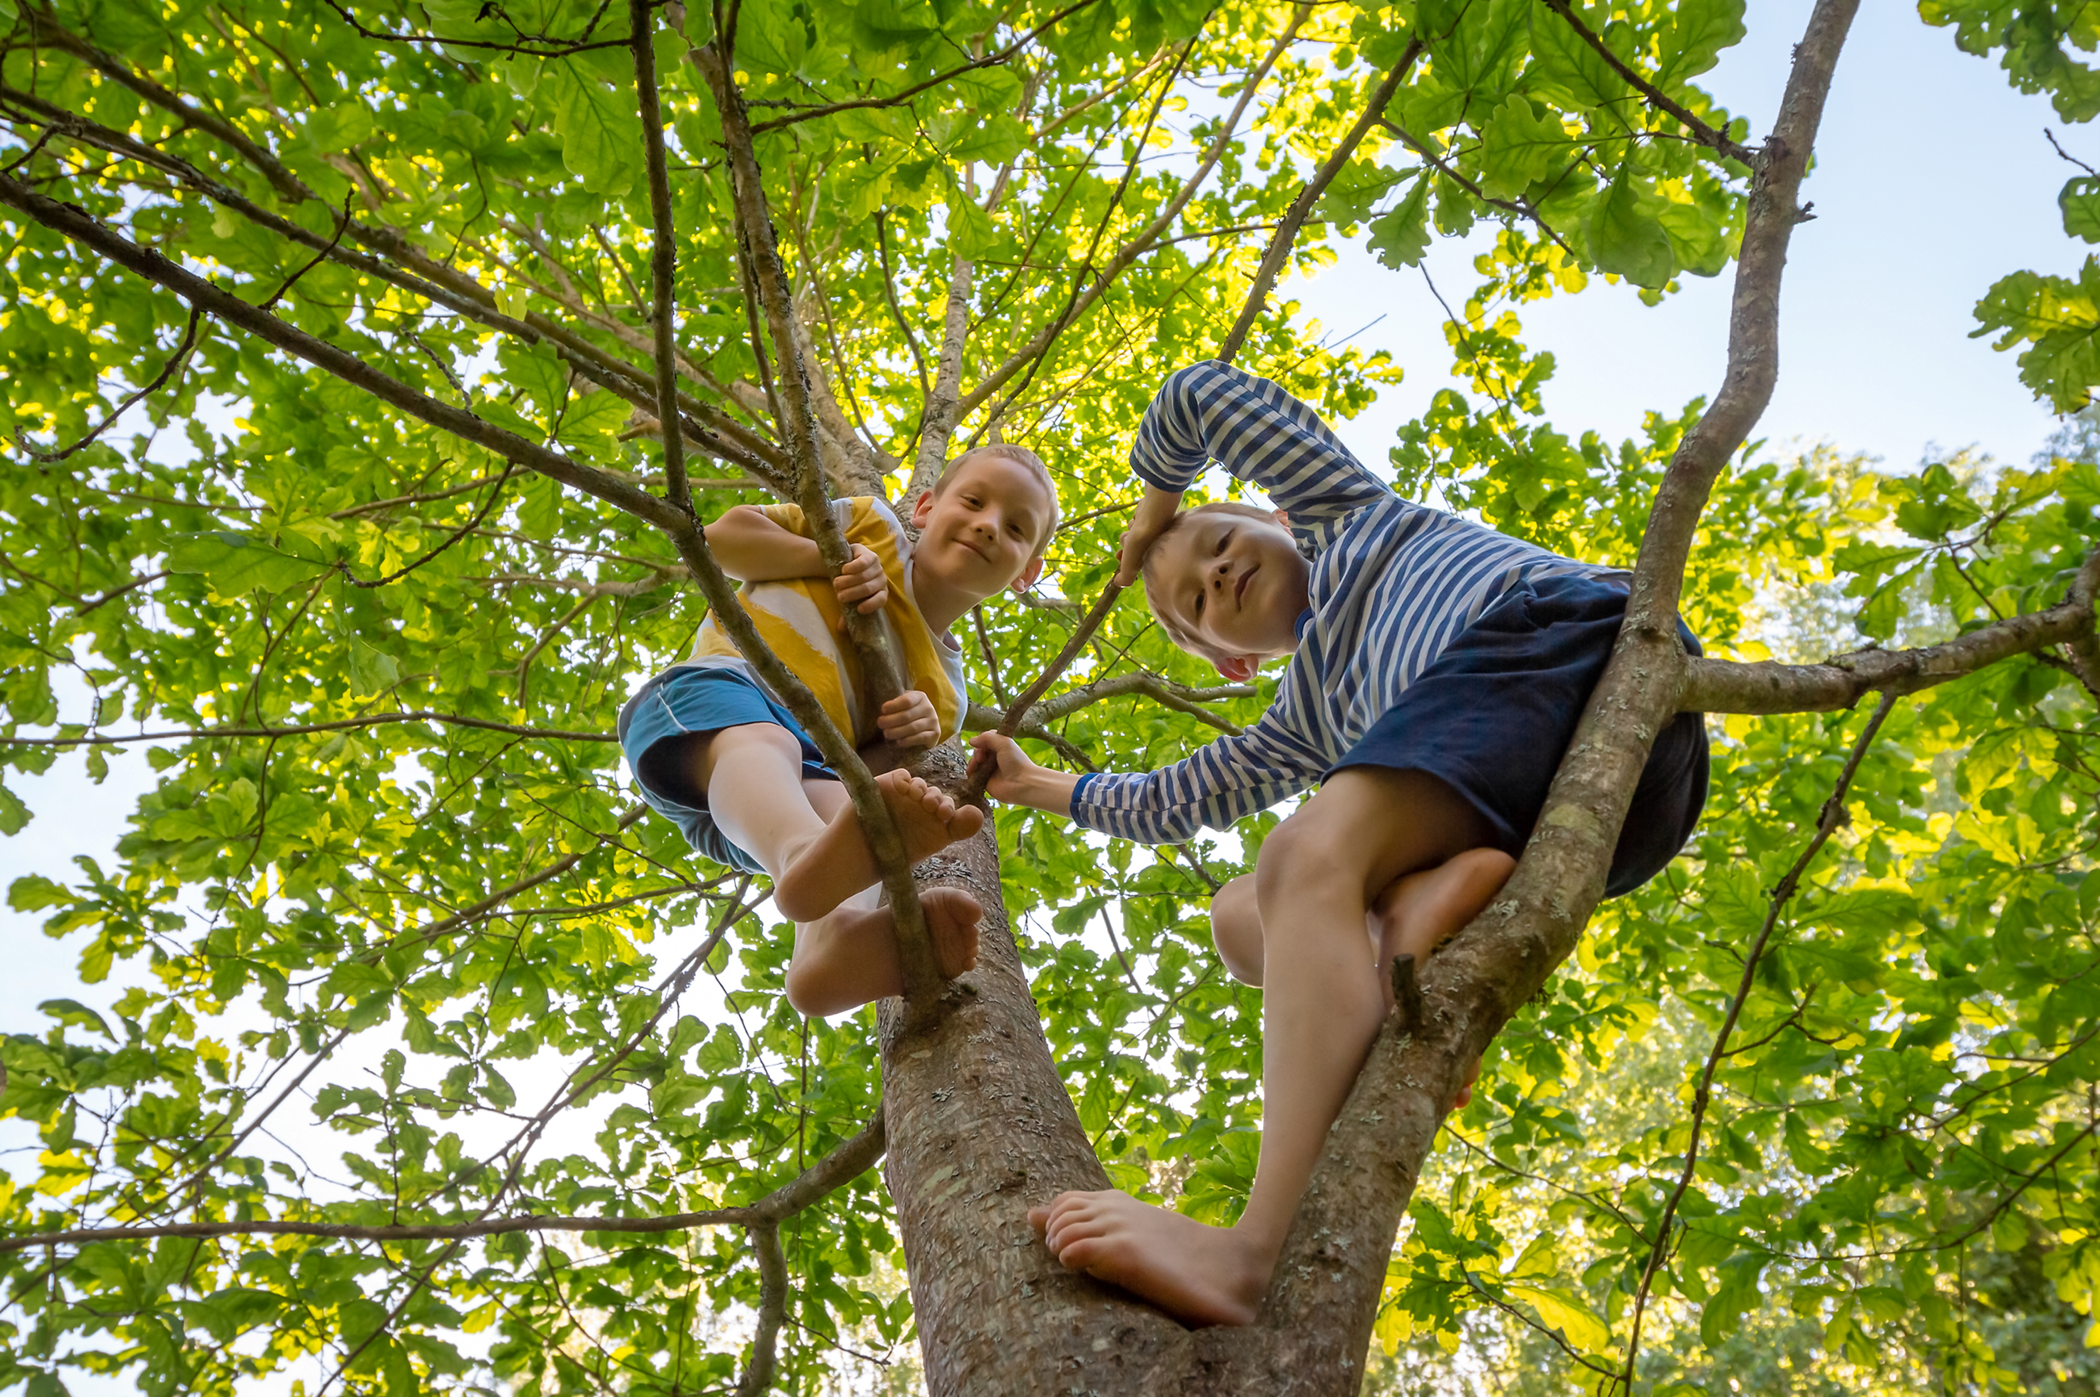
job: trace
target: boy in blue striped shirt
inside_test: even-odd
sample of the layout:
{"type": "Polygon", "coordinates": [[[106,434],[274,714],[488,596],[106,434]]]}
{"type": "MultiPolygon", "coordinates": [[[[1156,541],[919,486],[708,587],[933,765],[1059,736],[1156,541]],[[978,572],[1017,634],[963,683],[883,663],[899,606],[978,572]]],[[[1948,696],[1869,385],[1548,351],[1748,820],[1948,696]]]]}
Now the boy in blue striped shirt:
{"type": "MultiPolygon", "coordinates": [[[[1625,574],[1564,557],[1397,495],[1356,460],[1308,406],[1267,380],[1212,362],[1171,374],[1141,423],[1131,462],[1147,489],[1124,542],[1120,580],[1143,575],[1156,617],[1176,644],[1244,682],[1268,659],[1290,656],[1273,705],[1254,726],[1156,772],[1075,776],[1036,766],[1007,738],[979,736],[980,759],[997,761],[990,794],[1148,843],[1187,840],[1200,824],[1220,829],[1317,784],[1320,788],[1268,836],[1252,875],[1229,882],[1213,902],[1214,937],[1230,970],[1264,989],[1264,1130],[1257,1174],[1240,1222],[1218,1229],[1116,1192],[1066,1193],[1030,1213],[1063,1263],[1123,1286],[1191,1324],[1244,1323],[1254,1318],[1318,1153],[1391,1002],[1385,967],[1400,952],[1422,958],[1486,906],[1512,869],[1615,638],[1626,602],[1625,574]],[[1267,491],[1279,512],[1221,503],[1179,512],[1180,495],[1212,459],[1267,491]]],[[[1658,872],[1686,841],[1706,796],[1707,750],[1700,718],[1682,714],[1656,739],[1607,878],[1607,896],[1627,892],[1658,872]]]]}

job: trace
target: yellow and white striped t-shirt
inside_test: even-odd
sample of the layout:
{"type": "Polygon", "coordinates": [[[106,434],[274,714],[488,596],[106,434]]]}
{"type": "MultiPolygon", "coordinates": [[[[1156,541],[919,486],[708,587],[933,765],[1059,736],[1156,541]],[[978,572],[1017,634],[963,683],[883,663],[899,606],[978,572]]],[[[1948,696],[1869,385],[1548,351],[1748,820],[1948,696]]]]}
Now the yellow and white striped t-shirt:
{"type": "MultiPolygon", "coordinates": [[[[879,738],[874,707],[867,701],[859,657],[844,635],[844,611],[829,575],[743,584],[737,595],[765,643],[813,693],[843,733],[859,747],[879,738]]],[[[888,581],[889,597],[879,616],[904,667],[911,687],[926,693],[935,709],[943,741],[959,732],[965,706],[963,666],[959,651],[933,634],[916,603],[911,586],[911,544],[896,516],[884,502],[870,496],[832,501],[833,513],[846,540],[866,546],[877,555],[888,581]]],[[[764,683],[710,616],[701,623],[689,664],[739,666],[764,689],[764,683]]],[[[811,537],[802,509],[792,503],[763,506],[766,517],[799,535],[811,537]]]]}

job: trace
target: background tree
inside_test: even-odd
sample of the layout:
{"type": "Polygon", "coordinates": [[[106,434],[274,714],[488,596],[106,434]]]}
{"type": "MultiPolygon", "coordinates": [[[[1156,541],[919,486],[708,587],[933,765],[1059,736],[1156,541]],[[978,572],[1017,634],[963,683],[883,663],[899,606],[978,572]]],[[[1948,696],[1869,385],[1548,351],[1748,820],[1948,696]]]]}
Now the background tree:
{"type": "MultiPolygon", "coordinates": [[[[81,979],[131,978],[112,1015],[60,998],[44,1031],[7,1038],[5,1111],[37,1128],[37,1165],[0,1181],[0,1381],[54,1393],[70,1369],[177,1393],[294,1371],[316,1391],[510,1385],[535,1391],[816,1389],[916,1330],[932,1391],[1351,1391],[1368,1349],[1490,1335],[1601,1391],[1690,1386],[1738,1332],[1775,1336],[1831,1383],[1883,1362],[1970,1386],[2031,1384],[2021,1335],[2092,1312],[2100,882],[2093,874],[2100,478],[2088,452],[2009,471],[1939,460],[1907,476],[1740,452],[1772,387],[1780,270],[1851,5],[1820,4],[1768,116],[1720,112],[1694,81],[1742,31],[1727,0],[1586,10],[1560,0],[1426,0],[1396,5],[736,5],[0,2],[0,202],[6,213],[5,762],[22,771],[139,742],[160,774],[110,867],[39,870],[8,895],[81,944],[81,979]],[[1194,1334],[1051,1263],[1025,1227],[1026,1203],[1103,1178],[1229,1218],[1251,1173],[1259,998],[1224,982],[1205,939],[1208,891],[1249,864],[1262,835],[1143,852],[1017,812],[917,875],[969,886],[992,912],[984,966],[873,1017],[807,1024],[780,997],[785,936],[761,924],[764,885],[695,861],[620,780],[609,727],[620,700],[726,595],[696,526],[734,500],[913,489],[955,448],[1002,434],[1051,460],[1068,514],[1051,554],[1062,595],[989,603],[970,621],[978,724],[1010,723],[1072,765],[1156,764],[1257,713],[1267,693],[1212,685],[1130,604],[1102,597],[1130,488],[1121,453],[1163,370],[1216,347],[1344,417],[1393,375],[1381,359],[1306,343],[1268,286],[1359,225],[1395,267],[1483,218],[1502,226],[1449,336],[1466,383],[1401,432],[1396,477],[1549,547],[1637,568],[1618,658],[1508,894],[1437,959],[1371,1055],[1256,1326],[1194,1334]],[[1612,276],[1655,295],[1736,264],[1730,372],[1716,394],[1617,446],[1552,430],[1516,308],[1612,276]],[[1646,733],[1682,705],[1717,717],[1717,799],[1689,855],[1639,896],[1594,906],[1646,733]],[[1757,621],[1789,600],[1865,649],[1827,664],[1765,648],[1819,631],[1757,621]],[[1459,1062],[1487,1046],[1489,1083],[1428,1161],[1459,1062]],[[1666,639],[1680,608],[1718,657],[1686,665],[1666,639]],[[61,715],[52,678],[69,670],[95,707],[61,715]]],[[[1978,307],[2039,392],[2074,406],[2099,374],[2077,285],[2019,272],[1978,307]]],[[[1927,6],[2073,122],[2091,117],[2080,13],[1927,6]]],[[[2082,178],[2064,193],[2066,233],[2096,233],[2082,178]]],[[[914,884],[890,869],[910,953],[914,884]]],[[[865,768],[815,723],[861,797],[865,768]]],[[[0,829],[29,814],[0,788],[0,829]]]]}

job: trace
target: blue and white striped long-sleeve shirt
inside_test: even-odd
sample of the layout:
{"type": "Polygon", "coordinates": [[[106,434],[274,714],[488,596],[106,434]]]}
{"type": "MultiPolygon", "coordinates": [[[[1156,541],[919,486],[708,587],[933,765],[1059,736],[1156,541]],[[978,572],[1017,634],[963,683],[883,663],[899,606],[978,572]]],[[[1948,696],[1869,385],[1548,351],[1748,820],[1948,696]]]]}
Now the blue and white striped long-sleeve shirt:
{"type": "Polygon", "coordinates": [[[1355,459],[1310,407],[1272,382],[1213,361],[1175,371],[1163,385],[1141,424],[1132,453],[1133,470],[1147,483],[1168,490],[1184,490],[1212,459],[1261,488],[1287,513],[1299,549],[1310,558],[1310,609],[1299,620],[1297,648],[1279,683],[1276,701],[1250,730],[1211,743],[1179,762],[1149,773],[1087,775],[1073,791],[1071,814],[1075,822],[1116,836],[1154,843],[1185,840],[1200,824],[1220,829],[1309,787],[1333,767],[1425,667],[1502,593],[1526,578],[1560,574],[1594,575],[1612,571],[1565,558],[1460,517],[1402,499],[1355,459]]]}

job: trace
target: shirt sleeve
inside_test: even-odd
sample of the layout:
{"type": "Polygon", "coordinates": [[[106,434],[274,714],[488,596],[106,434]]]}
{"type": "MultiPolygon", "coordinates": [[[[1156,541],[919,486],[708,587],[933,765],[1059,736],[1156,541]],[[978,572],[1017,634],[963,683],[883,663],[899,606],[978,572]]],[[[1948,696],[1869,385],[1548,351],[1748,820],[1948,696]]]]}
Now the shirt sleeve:
{"type": "Polygon", "coordinates": [[[1323,526],[1359,508],[1397,498],[1389,488],[1356,459],[1309,406],[1273,382],[1212,360],[1177,369],[1163,384],[1140,425],[1131,455],[1132,470],[1147,483],[1163,490],[1184,491],[1210,460],[1216,460],[1236,477],[1260,486],[1289,516],[1294,533],[1307,540],[1323,526]]]}
{"type": "Polygon", "coordinates": [[[1242,818],[1307,789],[1328,766],[1323,753],[1296,731],[1288,704],[1280,699],[1250,730],[1211,742],[1183,760],[1148,773],[1101,773],[1082,776],[1072,794],[1071,817],[1079,825],[1118,837],[1150,843],[1180,842],[1192,836],[1200,825],[1224,831],[1242,818]]]}

